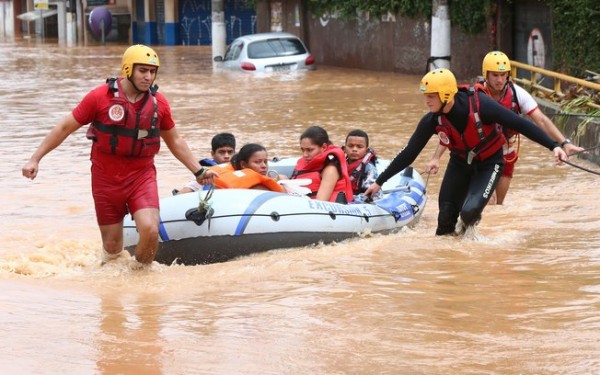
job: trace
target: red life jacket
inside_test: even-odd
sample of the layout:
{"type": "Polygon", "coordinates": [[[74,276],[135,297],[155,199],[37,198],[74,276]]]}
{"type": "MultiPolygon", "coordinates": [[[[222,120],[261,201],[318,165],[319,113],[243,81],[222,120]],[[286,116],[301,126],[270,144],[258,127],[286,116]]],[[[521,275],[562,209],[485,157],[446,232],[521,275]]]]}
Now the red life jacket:
{"type": "Polygon", "coordinates": [[[339,193],[344,193],[347,202],[353,201],[353,194],[344,151],[339,146],[329,145],[325,151],[314,157],[309,163],[303,158],[299,159],[290,179],[299,178],[308,178],[312,180],[311,184],[307,186],[312,192],[311,196],[314,200],[316,195],[321,184],[321,172],[325,167],[325,163],[328,155],[335,155],[340,162],[341,178],[337,181],[332,194],[328,200],[332,202],[336,202],[339,193]]]}
{"type": "Polygon", "coordinates": [[[348,171],[353,192],[357,194],[361,193],[361,186],[363,182],[366,177],[365,170],[366,172],[366,167],[371,161],[375,162],[376,158],[375,152],[369,148],[364,157],[360,159],[348,164],[348,171]]]}
{"type": "MultiPolygon", "coordinates": [[[[513,83],[509,80],[507,84],[502,97],[497,102],[507,109],[509,109],[518,114],[521,114],[521,110],[519,105],[515,87],[513,83]]],[[[503,128],[503,131],[506,138],[508,141],[512,137],[518,134],[515,130],[507,128],[503,128]]],[[[488,85],[484,86],[484,91],[487,95],[492,96],[487,86],[488,85]]]]}
{"type": "Polygon", "coordinates": [[[129,102],[122,91],[120,83],[122,79],[111,78],[106,81],[108,88],[113,94],[108,110],[101,112],[98,117],[90,126],[86,136],[94,141],[94,147],[105,153],[122,156],[148,157],[156,155],[160,148],[160,129],[158,125],[158,106],[155,94],[157,88],[153,88],[150,92],[145,94],[140,110],[136,112],[135,105],[129,102]]]}
{"type": "Polygon", "coordinates": [[[281,192],[285,192],[282,186],[277,183],[274,179],[260,174],[249,168],[245,168],[240,170],[234,170],[222,173],[214,180],[216,188],[232,188],[249,189],[254,187],[260,185],[272,191],[281,192]]]}
{"type": "Polygon", "coordinates": [[[473,159],[480,160],[485,160],[502,148],[505,141],[504,135],[497,128],[497,124],[483,124],[480,119],[479,114],[479,102],[476,90],[481,90],[480,85],[466,87],[460,84],[459,91],[467,92],[470,107],[468,121],[463,133],[459,133],[457,129],[451,124],[443,114],[438,116],[438,124],[435,129],[440,139],[440,143],[449,148],[454,153],[466,159],[469,165],[473,159]]]}

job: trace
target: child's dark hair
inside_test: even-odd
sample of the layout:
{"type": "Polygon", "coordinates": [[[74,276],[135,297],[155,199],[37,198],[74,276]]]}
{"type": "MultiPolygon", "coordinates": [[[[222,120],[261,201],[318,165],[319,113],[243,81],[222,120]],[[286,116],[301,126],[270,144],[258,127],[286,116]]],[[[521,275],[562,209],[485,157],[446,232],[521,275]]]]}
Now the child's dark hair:
{"type": "Polygon", "coordinates": [[[243,146],[231,159],[231,163],[234,167],[234,169],[238,170],[242,169],[241,162],[248,163],[250,159],[253,154],[259,151],[267,151],[266,148],[259,144],[250,143],[243,146]]]}
{"type": "Polygon", "coordinates": [[[315,125],[308,128],[304,131],[300,137],[300,140],[308,138],[315,144],[319,146],[326,144],[331,145],[328,134],[324,128],[315,125]]]}
{"type": "Polygon", "coordinates": [[[213,152],[216,152],[218,148],[229,146],[233,148],[235,151],[236,145],[236,141],[234,135],[230,133],[219,133],[213,137],[211,143],[211,147],[213,152]]]}
{"type": "Polygon", "coordinates": [[[369,147],[369,139],[368,134],[364,131],[360,129],[356,129],[349,132],[346,137],[345,144],[348,140],[348,137],[358,137],[365,138],[366,142],[366,146],[369,147]]]}

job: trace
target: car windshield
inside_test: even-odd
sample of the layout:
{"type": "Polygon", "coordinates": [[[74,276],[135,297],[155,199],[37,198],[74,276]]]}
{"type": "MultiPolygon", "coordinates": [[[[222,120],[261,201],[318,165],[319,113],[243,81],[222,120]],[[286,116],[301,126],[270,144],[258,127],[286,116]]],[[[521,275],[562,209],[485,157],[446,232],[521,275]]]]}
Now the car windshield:
{"type": "Polygon", "coordinates": [[[305,54],[306,51],[300,40],[293,38],[288,38],[286,39],[272,39],[254,42],[248,45],[248,57],[255,59],[267,58],[305,54]]]}

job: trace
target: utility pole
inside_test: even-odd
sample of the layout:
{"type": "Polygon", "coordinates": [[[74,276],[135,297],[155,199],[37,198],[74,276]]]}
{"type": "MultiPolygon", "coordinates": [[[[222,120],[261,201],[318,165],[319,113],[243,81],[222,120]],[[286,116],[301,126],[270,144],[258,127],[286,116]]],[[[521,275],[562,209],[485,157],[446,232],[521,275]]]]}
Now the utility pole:
{"type": "Polygon", "coordinates": [[[449,14],[448,0],[433,0],[432,5],[431,41],[431,54],[427,62],[427,71],[439,68],[450,68],[450,62],[451,56],[450,52],[451,48],[451,24],[449,14]]]}
{"type": "Polygon", "coordinates": [[[212,51],[213,63],[215,56],[224,56],[225,51],[226,47],[226,35],[224,15],[224,0],[211,0],[212,10],[211,22],[212,38],[212,51]]]}

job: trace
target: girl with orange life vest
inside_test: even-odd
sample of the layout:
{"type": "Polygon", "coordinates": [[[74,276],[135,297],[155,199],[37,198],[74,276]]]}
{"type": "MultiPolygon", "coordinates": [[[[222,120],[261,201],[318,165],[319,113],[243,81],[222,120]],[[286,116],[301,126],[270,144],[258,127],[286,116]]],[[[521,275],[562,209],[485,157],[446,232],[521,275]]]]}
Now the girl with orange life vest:
{"type": "Polygon", "coordinates": [[[276,179],[267,176],[268,168],[268,155],[266,150],[262,145],[251,143],[243,146],[238,153],[233,156],[231,162],[223,165],[218,165],[210,168],[220,173],[214,181],[215,187],[220,188],[260,189],[281,192],[285,192],[281,185],[278,184],[276,179]]]}
{"type": "Polygon", "coordinates": [[[364,192],[375,181],[378,176],[377,168],[375,163],[377,159],[375,153],[369,146],[369,139],[368,135],[364,130],[356,129],[349,132],[346,138],[344,146],[348,165],[348,171],[354,195],[354,202],[365,202],[364,192]]]}
{"type": "Polygon", "coordinates": [[[435,235],[445,235],[463,231],[468,227],[473,227],[480,221],[482,212],[499,180],[504,161],[502,149],[505,138],[495,124],[515,130],[552,151],[558,165],[562,164],[562,160],[566,160],[567,156],[558,143],[550,138],[534,124],[505,108],[481,91],[458,89],[454,75],[448,69],[436,69],[426,74],[421,80],[420,90],[425,96],[425,104],[431,109],[420,121],[406,146],[393,160],[388,167],[366,191],[365,196],[377,193],[388,179],[411,164],[427,144],[431,136],[437,133],[440,139],[450,150],[450,158],[440,189],[438,223],[435,235]]]}
{"type": "Polygon", "coordinates": [[[311,198],[321,200],[342,203],[350,203],[353,199],[353,194],[347,167],[346,157],[343,150],[339,147],[332,144],[329,139],[327,132],[322,128],[318,126],[311,126],[303,132],[300,138],[300,145],[303,157],[299,159],[292,174],[291,179],[304,178],[312,180],[311,184],[307,187],[312,191],[311,198]]]}

